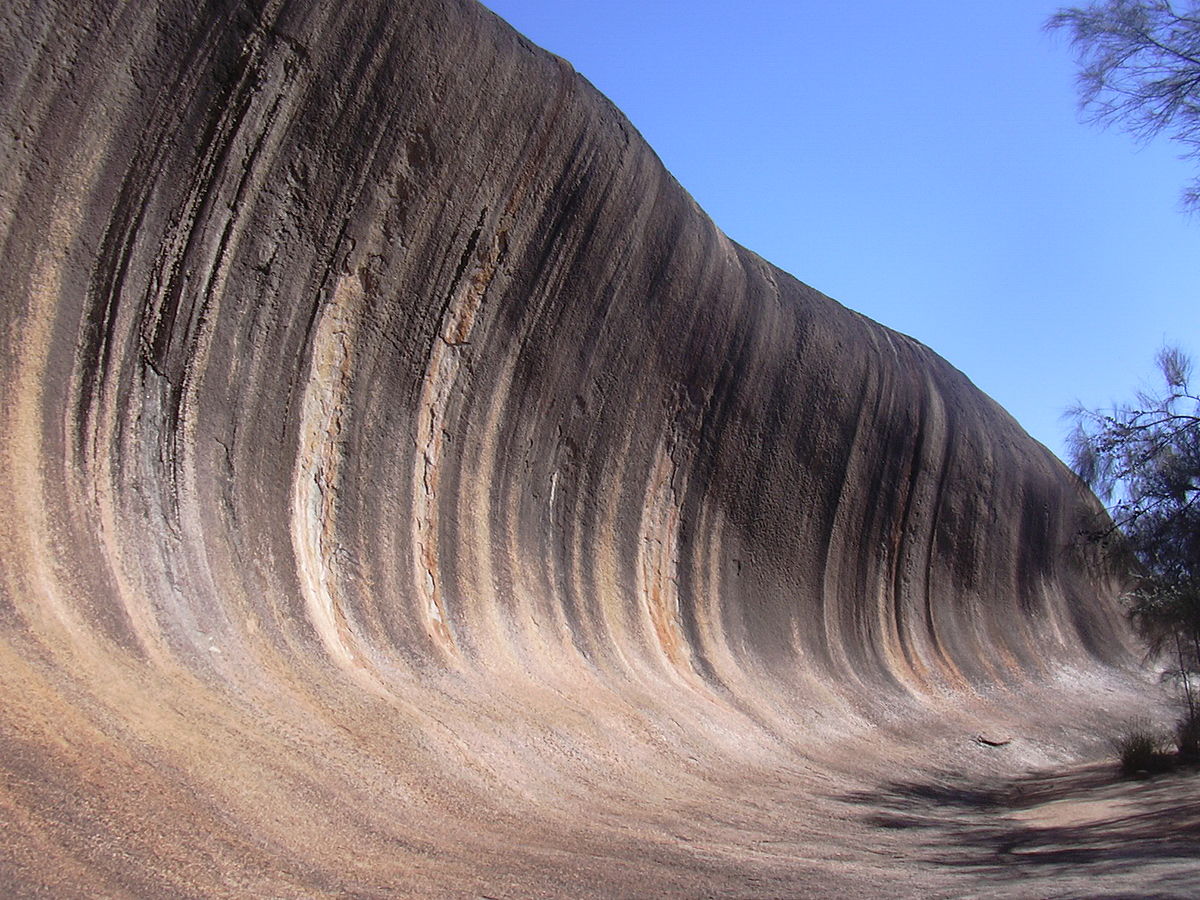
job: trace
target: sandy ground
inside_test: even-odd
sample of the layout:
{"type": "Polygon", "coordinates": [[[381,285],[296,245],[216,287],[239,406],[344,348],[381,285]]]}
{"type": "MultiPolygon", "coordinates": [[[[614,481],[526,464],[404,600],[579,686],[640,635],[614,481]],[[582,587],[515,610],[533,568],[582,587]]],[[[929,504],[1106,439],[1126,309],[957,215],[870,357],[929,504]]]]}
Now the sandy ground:
{"type": "Polygon", "coordinates": [[[1193,768],[1141,779],[1123,777],[1111,760],[1103,760],[1057,769],[1033,771],[1021,777],[957,783],[894,783],[874,799],[878,807],[867,818],[882,831],[901,833],[931,880],[952,872],[960,884],[940,896],[1067,897],[1200,897],[1200,772],[1193,768]]]}

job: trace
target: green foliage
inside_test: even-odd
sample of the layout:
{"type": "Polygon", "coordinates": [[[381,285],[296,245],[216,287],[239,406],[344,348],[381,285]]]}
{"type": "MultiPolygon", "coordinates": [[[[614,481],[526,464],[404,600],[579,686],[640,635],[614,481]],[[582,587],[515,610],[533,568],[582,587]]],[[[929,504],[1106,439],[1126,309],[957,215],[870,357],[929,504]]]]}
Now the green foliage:
{"type": "Polygon", "coordinates": [[[1143,772],[1154,773],[1165,771],[1171,767],[1171,762],[1166,753],[1168,743],[1165,735],[1157,729],[1146,719],[1138,719],[1129,723],[1113,742],[1115,752],[1118,757],[1121,770],[1125,775],[1135,775],[1143,772]]]}
{"type": "Polygon", "coordinates": [[[1193,714],[1185,717],[1178,722],[1176,728],[1176,745],[1179,754],[1183,759],[1194,760],[1200,758],[1200,715],[1193,714]]]}
{"type": "Polygon", "coordinates": [[[1175,579],[1152,574],[1142,576],[1137,588],[1130,596],[1129,614],[1135,626],[1146,641],[1151,656],[1173,659],[1173,664],[1165,673],[1166,678],[1177,683],[1182,690],[1189,717],[1195,717],[1200,711],[1200,699],[1197,695],[1197,675],[1200,671],[1200,596],[1194,576],[1175,579]]]}
{"type": "MultiPolygon", "coordinates": [[[[1095,122],[1118,125],[1142,141],[1164,132],[1185,147],[1183,158],[1200,160],[1200,2],[1196,0],[1106,0],[1083,7],[1063,8],[1047,21],[1047,29],[1067,29],[1077,53],[1079,68],[1080,106],[1095,122]]],[[[1186,209],[1200,210],[1200,177],[1184,191],[1183,202],[1186,209]]]]}
{"type": "Polygon", "coordinates": [[[1168,675],[1181,685],[1190,717],[1195,718],[1200,704],[1196,678],[1200,670],[1200,399],[1190,386],[1191,361],[1177,349],[1165,349],[1157,358],[1164,386],[1157,391],[1138,393],[1135,403],[1100,412],[1077,408],[1072,411],[1076,425],[1070,441],[1073,468],[1108,502],[1114,526],[1093,536],[1106,547],[1132,556],[1135,587],[1128,599],[1131,620],[1146,641],[1151,654],[1174,660],[1168,675]]]}

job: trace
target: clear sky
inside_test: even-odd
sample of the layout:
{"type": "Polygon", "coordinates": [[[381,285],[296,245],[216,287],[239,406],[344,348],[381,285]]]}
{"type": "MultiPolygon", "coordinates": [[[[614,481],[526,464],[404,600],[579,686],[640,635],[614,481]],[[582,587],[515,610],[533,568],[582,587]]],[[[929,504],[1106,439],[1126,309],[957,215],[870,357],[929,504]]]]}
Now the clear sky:
{"type": "Polygon", "coordinates": [[[945,0],[744,0],[740,3],[674,0],[485,0],[487,5],[535,42],[565,58],[622,109],[681,183],[730,237],[848,306],[931,346],[1009,410],[1033,436],[1062,455],[1067,426],[1060,414],[1074,402],[1103,407],[1154,381],[1153,356],[1166,341],[1200,353],[1200,218],[1181,214],[1178,195],[1193,171],[1164,137],[1143,148],[1123,133],[1081,123],[1077,110],[1074,56],[1064,34],[1045,34],[1041,23],[1058,8],[1056,2],[945,0]]]}

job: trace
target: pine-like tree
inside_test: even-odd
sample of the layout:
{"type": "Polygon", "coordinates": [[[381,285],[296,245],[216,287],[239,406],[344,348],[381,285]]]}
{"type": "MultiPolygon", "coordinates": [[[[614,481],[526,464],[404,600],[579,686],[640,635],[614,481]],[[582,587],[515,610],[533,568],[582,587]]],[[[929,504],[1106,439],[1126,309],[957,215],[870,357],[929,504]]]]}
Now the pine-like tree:
{"type": "Polygon", "coordinates": [[[1072,409],[1075,426],[1071,441],[1072,466],[1109,505],[1115,529],[1096,536],[1136,559],[1135,589],[1130,596],[1130,616],[1154,653],[1164,653],[1173,659],[1173,674],[1182,683],[1191,722],[1196,722],[1200,704],[1197,677],[1200,672],[1200,396],[1190,387],[1191,363],[1177,348],[1160,352],[1158,362],[1164,385],[1157,391],[1137,393],[1135,402],[1104,411],[1072,409]]]}
{"type": "MultiPolygon", "coordinates": [[[[1115,124],[1143,141],[1163,132],[1184,146],[1184,159],[1200,160],[1200,0],[1107,0],[1084,7],[1063,8],[1046,22],[1048,30],[1068,29],[1079,60],[1080,107],[1092,120],[1104,124],[1115,124]]],[[[1185,188],[1182,205],[1190,211],[1200,211],[1200,176],[1185,188]]]]}

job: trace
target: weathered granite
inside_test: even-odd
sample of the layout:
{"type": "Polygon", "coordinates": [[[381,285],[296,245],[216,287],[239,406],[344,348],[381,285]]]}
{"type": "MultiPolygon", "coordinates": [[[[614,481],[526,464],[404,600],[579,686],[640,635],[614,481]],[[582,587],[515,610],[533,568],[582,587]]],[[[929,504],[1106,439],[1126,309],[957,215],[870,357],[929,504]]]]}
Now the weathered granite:
{"type": "Polygon", "coordinates": [[[850,311],[727,239],[673,179],[623,115],[574,71],[468,0],[4,1],[0,14],[0,295],[1,299],[0,520],[0,880],[18,895],[649,895],[878,889],[884,864],[853,848],[874,839],[828,789],[925,764],[935,742],[946,766],[988,765],[978,724],[1048,736],[1069,716],[1049,709],[1047,696],[1078,705],[1063,679],[1104,680],[1129,658],[1111,584],[1071,544],[1098,506],[1049,452],[930,349],[850,311]]]}

